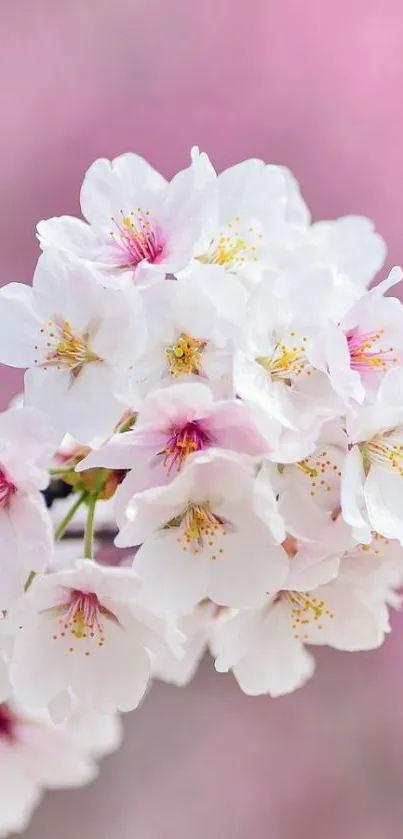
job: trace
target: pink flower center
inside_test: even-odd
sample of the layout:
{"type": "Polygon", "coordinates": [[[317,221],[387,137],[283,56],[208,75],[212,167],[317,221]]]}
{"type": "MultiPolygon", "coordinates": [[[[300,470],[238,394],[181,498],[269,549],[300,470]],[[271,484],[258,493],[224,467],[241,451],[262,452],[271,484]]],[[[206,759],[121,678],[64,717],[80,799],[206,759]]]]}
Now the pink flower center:
{"type": "Polygon", "coordinates": [[[192,421],[179,428],[175,427],[172,428],[164,450],[164,465],[167,469],[169,475],[174,468],[179,472],[184,462],[188,456],[194,452],[203,450],[213,443],[212,438],[199,421],[192,421]]]}
{"type": "Polygon", "coordinates": [[[4,738],[10,741],[15,739],[15,726],[16,718],[6,703],[2,703],[0,706],[0,739],[4,738]]]}
{"type": "Polygon", "coordinates": [[[115,229],[110,230],[110,236],[116,249],[120,268],[135,268],[144,260],[152,264],[160,261],[165,245],[165,241],[161,230],[152,218],[150,210],[144,211],[139,207],[136,212],[131,211],[127,216],[121,209],[118,217],[111,217],[115,229]]]}
{"type": "Polygon", "coordinates": [[[4,508],[8,506],[12,497],[16,491],[16,487],[0,467],[0,507],[4,508]]]}
{"type": "Polygon", "coordinates": [[[350,360],[351,368],[361,373],[385,373],[389,367],[398,362],[398,360],[395,356],[395,351],[393,347],[385,348],[381,347],[379,343],[385,330],[374,331],[367,333],[360,333],[359,329],[355,328],[346,334],[347,342],[350,355],[350,360]]]}
{"type": "Polygon", "coordinates": [[[117,622],[116,616],[103,606],[95,593],[71,589],[67,603],[50,610],[62,615],[59,620],[60,632],[53,635],[53,640],[70,640],[72,645],[68,648],[71,653],[76,650],[75,643],[87,639],[88,644],[85,650],[85,656],[91,655],[89,645],[95,643],[102,648],[105,642],[104,625],[105,618],[117,622]]]}

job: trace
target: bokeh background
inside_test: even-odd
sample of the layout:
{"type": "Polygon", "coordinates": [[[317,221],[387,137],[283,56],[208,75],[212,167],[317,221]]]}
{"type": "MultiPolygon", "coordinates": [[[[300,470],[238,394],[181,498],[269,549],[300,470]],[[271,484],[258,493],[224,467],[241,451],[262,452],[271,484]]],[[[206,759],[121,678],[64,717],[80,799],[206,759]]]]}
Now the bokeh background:
{"type": "MultiPolygon", "coordinates": [[[[30,281],[38,253],[35,237],[36,220],[54,215],[78,212],[78,193],[84,171],[96,156],[112,156],[131,149],[144,155],[167,176],[186,165],[191,144],[199,144],[220,168],[252,155],[292,167],[316,219],[361,212],[373,218],[390,246],[389,264],[402,261],[403,107],[402,0],[78,0],[0,0],[0,137],[1,281],[30,281]]],[[[217,676],[208,660],[187,690],[155,685],[139,711],[125,719],[126,739],[121,751],[104,762],[100,777],[89,789],[48,795],[24,836],[33,839],[195,839],[402,839],[403,829],[403,619],[396,616],[393,634],[381,650],[356,656],[320,650],[317,676],[306,688],[282,700],[250,699],[241,694],[230,676],[217,676]]],[[[0,375],[2,406],[20,386],[21,375],[4,369],[0,375]]]]}

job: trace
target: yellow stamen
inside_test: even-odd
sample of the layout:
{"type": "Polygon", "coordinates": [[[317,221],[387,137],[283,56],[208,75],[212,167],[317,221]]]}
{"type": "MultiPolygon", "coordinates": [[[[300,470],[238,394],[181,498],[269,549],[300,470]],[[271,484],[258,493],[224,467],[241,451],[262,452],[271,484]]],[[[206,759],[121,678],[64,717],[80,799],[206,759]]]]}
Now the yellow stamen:
{"type": "MultiPolygon", "coordinates": [[[[257,357],[256,362],[266,371],[273,381],[277,381],[287,385],[291,386],[293,378],[304,374],[309,377],[312,371],[306,356],[306,350],[307,338],[303,337],[300,345],[296,345],[288,346],[285,341],[277,341],[270,355],[257,357]]],[[[290,337],[294,338],[294,333],[290,333],[290,337]]]]}
{"type": "Polygon", "coordinates": [[[334,619],[334,614],[327,607],[324,600],[318,598],[310,592],[287,591],[282,593],[281,597],[291,605],[291,611],[292,627],[294,631],[294,637],[298,640],[305,641],[309,641],[309,626],[314,625],[320,632],[323,628],[323,619],[334,619]]]}
{"type": "Polygon", "coordinates": [[[360,450],[362,455],[365,474],[367,475],[372,464],[380,465],[393,470],[398,475],[403,476],[403,444],[393,442],[393,438],[390,439],[395,429],[391,431],[376,435],[368,441],[358,444],[360,450]]]}
{"type": "Polygon", "coordinates": [[[89,345],[89,333],[78,334],[74,332],[69,321],[65,320],[61,325],[53,322],[48,322],[46,329],[41,329],[42,334],[46,332],[47,341],[46,344],[47,351],[44,360],[38,362],[45,370],[49,366],[53,366],[60,370],[68,368],[75,377],[80,373],[85,364],[90,363],[97,362],[101,360],[97,354],[92,351],[89,345]]]}
{"type": "Polygon", "coordinates": [[[228,224],[216,239],[212,241],[208,252],[198,258],[202,263],[222,265],[229,270],[240,269],[243,267],[246,261],[259,262],[258,247],[262,238],[262,234],[255,229],[253,225],[242,223],[240,217],[236,217],[233,223],[228,224]]]}
{"type": "Polygon", "coordinates": [[[173,378],[177,378],[181,375],[200,374],[202,362],[202,357],[206,342],[195,338],[185,333],[181,333],[176,343],[171,346],[165,348],[165,355],[169,364],[169,372],[173,378]]]}
{"type": "Polygon", "coordinates": [[[218,555],[225,552],[220,539],[227,535],[227,526],[211,509],[208,501],[201,503],[189,503],[184,512],[180,515],[166,524],[164,529],[174,528],[178,529],[177,541],[184,551],[190,550],[194,554],[213,549],[210,559],[216,560],[218,555]]]}

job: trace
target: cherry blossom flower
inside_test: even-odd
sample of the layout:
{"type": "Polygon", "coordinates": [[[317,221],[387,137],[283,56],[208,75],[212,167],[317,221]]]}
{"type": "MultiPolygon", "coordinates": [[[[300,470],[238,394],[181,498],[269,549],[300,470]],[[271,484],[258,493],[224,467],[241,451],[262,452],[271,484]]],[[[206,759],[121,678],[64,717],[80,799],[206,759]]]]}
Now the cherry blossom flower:
{"type": "Polygon", "coordinates": [[[169,182],[141,157],[132,153],[123,154],[113,160],[99,159],[94,162],[86,174],[81,191],[81,210],[87,222],[68,216],[41,221],[37,227],[40,244],[45,249],[49,247],[63,251],[85,261],[92,262],[102,272],[104,284],[135,282],[141,285],[174,273],[185,267],[196,251],[209,241],[210,218],[215,204],[215,174],[207,156],[195,147],[192,151],[192,160],[189,168],[179,173],[169,182]]]}
{"type": "Polygon", "coordinates": [[[213,450],[192,455],[186,468],[168,485],[149,489],[134,496],[127,508],[126,519],[115,541],[121,547],[142,544],[134,560],[134,567],[144,585],[145,595],[158,611],[164,609],[181,614],[188,612],[200,601],[208,598],[217,604],[246,607],[255,605],[267,591],[276,591],[285,579],[288,565],[286,554],[278,543],[284,538],[284,529],[271,488],[254,480],[250,467],[231,454],[213,450]]]}
{"type": "MultiPolygon", "coordinates": [[[[226,309],[222,309],[221,272],[217,276],[215,284],[216,294],[212,292],[211,281],[205,287],[203,267],[197,266],[178,282],[172,279],[149,288],[144,296],[148,332],[143,354],[134,367],[132,380],[134,388],[144,396],[163,381],[164,385],[195,379],[204,380],[221,396],[233,396],[232,372],[235,335],[234,325],[244,317],[244,297],[242,292],[231,302],[230,317],[226,317],[226,309]]],[[[228,280],[224,273],[225,294],[228,280]]]]}
{"type": "Polygon", "coordinates": [[[277,696],[290,692],[303,685],[314,673],[314,661],[305,644],[326,644],[337,649],[352,651],[377,648],[381,643],[384,635],[384,622],[360,595],[356,577],[352,580],[348,573],[345,578],[342,569],[337,577],[337,564],[334,560],[307,561],[306,555],[300,559],[298,553],[291,559],[289,576],[281,591],[270,597],[259,608],[225,614],[217,625],[213,643],[213,651],[216,657],[216,668],[221,672],[231,669],[243,692],[252,695],[266,693],[277,696]]]}
{"type": "Polygon", "coordinates": [[[297,230],[304,229],[309,221],[309,212],[300,194],[298,185],[289,170],[284,167],[265,164],[262,160],[249,159],[227,169],[218,175],[216,184],[218,200],[213,235],[205,251],[200,250],[197,255],[198,260],[204,264],[223,267],[227,271],[252,282],[260,282],[262,269],[273,260],[273,249],[287,241],[288,248],[297,230]]]}
{"type": "Polygon", "coordinates": [[[301,435],[313,437],[317,436],[323,421],[339,414],[340,404],[324,373],[314,367],[309,358],[310,339],[318,328],[316,322],[306,324],[306,319],[293,312],[293,302],[287,298],[278,298],[268,278],[256,288],[251,298],[247,324],[240,349],[236,355],[234,373],[236,392],[243,399],[257,404],[269,417],[273,417],[289,431],[295,432],[294,436],[298,441],[301,435]]]}
{"type": "MultiPolygon", "coordinates": [[[[256,427],[251,409],[238,400],[214,400],[212,392],[207,385],[191,382],[153,391],[147,396],[138,413],[134,429],[123,434],[117,434],[99,448],[94,450],[76,466],[78,472],[95,467],[108,467],[114,469],[132,469],[117,492],[119,499],[130,496],[143,489],[169,482],[182,470],[190,454],[213,447],[236,451],[257,459],[268,451],[268,443],[256,427]]],[[[277,429],[273,423],[273,441],[277,429]]]]}
{"type": "Polygon", "coordinates": [[[393,366],[401,364],[403,357],[403,311],[401,303],[396,298],[384,297],[384,293],[401,281],[403,274],[401,269],[397,267],[392,270],[387,278],[361,297],[350,309],[339,324],[328,324],[322,335],[318,336],[315,348],[315,363],[320,369],[327,370],[333,387],[348,405],[350,399],[360,403],[375,394],[382,377],[393,366]]]}
{"type": "Polygon", "coordinates": [[[347,451],[347,443],[345,431],[339,420],[324,423],[321,433],[313,451],[294,462],[271,463],[266,459],[259,474],[261,480],[268,479],[275,487],[278,493],[280,511],[286,523],[287,531],[298,539],[303,540],[300,551],[306,550],[318,557],[325,556],[330,552],[342,552],[356,545],[352,527],[343,519],[341,507],[341,491],[342,471],[347,451]]]}
{"type": "Polygon", "coordinates": [[[27,707],[35,709],[47,706],[56,699],[68,706],[73,700],[102,713],[112,713],[117,710],[128,711],[137,706],[146,689],[151,669],[149,649],[158,649],[168,641],[169,632],[165,624],[135,603],[139,588],[139,581],[131,569],[102,567],[88,560],[77,560],[71,568],[36,578],[15,611],[14,621],[19,621],[10,668],[10,678],[17,698],[27,707]]]}
{"type": "Polygon", "coordinates": [[[68,432],[83,443],[96,436],[109,434],[129,405],[128,386],[128,371],[143,347],[145,331],[141,300],[133,289],[115,291],[98,285],[84,266],[64,261],[53,252],[47,251],[40,259],[36,270],[33,288],[13,282],[0,291],[0,361],[12,366],[29,368],[25,375],[25,404],[44,410],[61,433],[68,432]]]}

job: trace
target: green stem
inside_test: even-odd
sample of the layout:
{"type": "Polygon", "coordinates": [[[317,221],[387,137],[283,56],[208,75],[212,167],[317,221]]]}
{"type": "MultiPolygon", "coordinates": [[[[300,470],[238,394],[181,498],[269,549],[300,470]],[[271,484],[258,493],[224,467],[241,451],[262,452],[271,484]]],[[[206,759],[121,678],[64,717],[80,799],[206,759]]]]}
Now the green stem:
{"type": "Polygon", "coordinates": [[[93,544],[94,532],[95,510],[98,497],[97,493],[89,496],[88,501],[88,508],[84,539],[84,557],[88,559],[93,559],[93,544]]]}
{"type": "Polygon", "coordinates": [[[74,472],[74,466],[69,466],[71,467],[57,467],[51,468],[50,467],[49,472],[51,476],[55,476],[67,474],[73,472],[74,472]]]}
{"type": "Polygon", "coordinates": [[[65,516],[56,528],[54,536],[55,541],[60,540],[64,534],[68,526],[79,508],[84,502],[88,495],[87,490],[84,490],[77,498],[73,505],[68,511],[65,516]]]}

